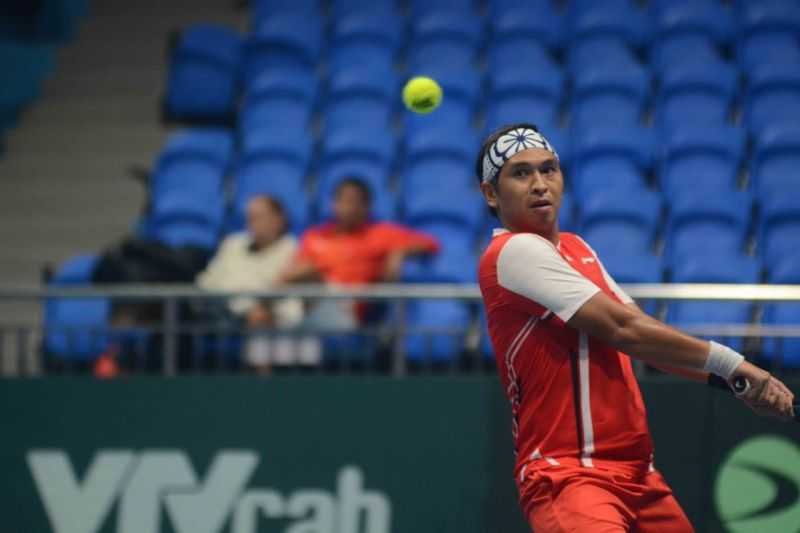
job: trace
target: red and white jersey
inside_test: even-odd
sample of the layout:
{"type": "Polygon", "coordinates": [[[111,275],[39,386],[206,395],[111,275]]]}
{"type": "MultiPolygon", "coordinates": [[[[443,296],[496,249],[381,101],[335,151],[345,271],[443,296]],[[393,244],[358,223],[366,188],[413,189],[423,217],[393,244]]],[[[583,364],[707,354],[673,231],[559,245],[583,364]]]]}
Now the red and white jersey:
{"type": "Polygon", "coordinates": [[[527,470],[543,465],[561,464],[586,467],[609,467],[620,466],[648,468],[651,464],[652,444],[646,420],[645,408],[629,356],[565,324],[599,290],[623,304],[632,301],[606,272],[595,252],[576,234],[560,233],[558,246],[535,234],[495,230],[495,234],[479,263],[479,282],[487,314],[489,333],[496,356],[498,370],[512,408],[515,448],[517,453],[516,478],[521,481],[527,470]]]}

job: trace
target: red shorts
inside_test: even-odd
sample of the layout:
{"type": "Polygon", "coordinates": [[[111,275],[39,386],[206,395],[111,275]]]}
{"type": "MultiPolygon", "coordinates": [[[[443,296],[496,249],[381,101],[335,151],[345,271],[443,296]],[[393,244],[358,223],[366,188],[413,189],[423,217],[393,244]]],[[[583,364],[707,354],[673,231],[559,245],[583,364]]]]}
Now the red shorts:
{"type": "Polygon", "coordinates": [[[692,533],[694,529],[663,478],[657,471],[646,471],[639,474],[627,473],[598,468],[586,468],[567,466],[550,466],[529,472],[520,486],[521,499],[526,517],[535,533],[618,533],[625,532],[648,533],[692,533]]]}

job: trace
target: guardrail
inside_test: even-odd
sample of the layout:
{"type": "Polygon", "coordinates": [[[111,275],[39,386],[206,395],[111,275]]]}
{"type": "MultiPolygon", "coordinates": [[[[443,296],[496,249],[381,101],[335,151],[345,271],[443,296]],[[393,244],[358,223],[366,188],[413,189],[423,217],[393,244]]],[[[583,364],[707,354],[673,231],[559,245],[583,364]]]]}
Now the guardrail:
{"type": "MultiPolygon", "coordinates": [[[[267,301],[294,298],[306,301],[335,300],[351,300],[367,302],[386,302],[391,309],[391,319],[375,326],[346,332],[387,339],[390,343],[388,371],[397,376],[406,375],[409,363],[405,351],[406,335],[464,335],[464,330],[455,331],[444,328],[411,328],[407,321],[408,302],[420,300],[459,300],[476,305],[480,303],[480,293],[476,285],[428,284],[379,284],[360,287],[334,287],[318,285],[298,285],[271,290],[243,292],[227,291],[209,292],[190,285],[129,285],[66,287],[36,287],[0,286],[0,308],[10,302],[42,302],[60,299],[84,299],[103,298],[113,301],[157,303],[161,310],[159,323],[142,328],[84,328],[82,332],[100,334],[137,330],[143,335],[158,336],[161,340],[159,350],[165,376],[178,374],[180,345],[187,336],[195,340],[204,335],[264,336],[268,338],[278,336],[300,337],[309,335],[342,334],[342,330],[330,331],[305,326],[288,329],[233,330],[213,324],[200,325],[187,322],[181,315],[182,306],[200,301],[223,301],[237,297],[249,297],[267,301]]],[[[729,301],[744,301],[758,304],[800,302],[800,285],[659,284],[630,284],[623,287],[637,301],[665,302],[678,300],[729,301]]],[[[43,338],[44,332],[58,330],[59,325],[25,322],[4,318],[0,312],[0,369],[8,368],[3,362],[11,354],[25,374],[37,374],[42,367],[43,352],[34,339],[43,338]],[[11,350],[3,350],[9,338],[13,338],[11,350]]],[[[695,335],[720,337],[777,338],[779,343],[785,338],[800,338],[800,324],[782,325],[750,324],[704,324],[681,328],[695,335]]],[[[467,334],[476,361],[480,361],[479,347],[483,331],[476,313],[474,323],[467,334]]],[[[65,334],[74,335],[80,333],[80,328],[62,328],[65,334]]]]}

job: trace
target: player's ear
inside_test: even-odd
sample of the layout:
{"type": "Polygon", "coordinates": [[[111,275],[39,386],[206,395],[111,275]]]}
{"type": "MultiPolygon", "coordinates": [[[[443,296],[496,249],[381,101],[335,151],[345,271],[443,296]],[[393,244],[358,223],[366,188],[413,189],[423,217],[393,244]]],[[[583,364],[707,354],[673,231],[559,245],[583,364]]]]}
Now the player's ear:
{"type": "Polygon", "coordinates": [[[497,209],[498,205],[497,195],[497,191],[493,183],[489,182],[482,182],[480,185],[481,191],[489,207],[497,209]]]}

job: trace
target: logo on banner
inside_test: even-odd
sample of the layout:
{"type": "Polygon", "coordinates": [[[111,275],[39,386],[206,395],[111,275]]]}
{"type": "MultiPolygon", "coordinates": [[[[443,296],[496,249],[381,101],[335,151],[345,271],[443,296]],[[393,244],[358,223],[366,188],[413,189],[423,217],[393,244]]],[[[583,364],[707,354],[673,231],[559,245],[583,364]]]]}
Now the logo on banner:
{"type": "Polygon", "coordinates": [[[741,533],[757,531],[761,533],[784,533],[797,530],[800,519],[800,447],[788,438],[776,435],[763,435],[746,440],[730,452],[721,465],[716,479],[715,492],[716,507],[722,523],[732,533],[741,533]]]}
{"type": "Polygon", "coordinates": [[[248,483],[259,462],[258,453],[248,450],[223,450],[216,454],[202,480],[194,468],[187,454],[180,450],[152,450],[141,452],[129,450],[101,450],[97,452],[80,481],[67,454],[60,450],[33,450],[27,454],[27,462],[54,533],[96,533],[109,522],[112,508],[117,504],[115,533],[160,532],[166,519],[176,533],[256,533],[264,522],[278,520],[288,525],[281,533],[390,533],[391,505],[387,496],[381,492],[364,490],[364,473],[357,466],[345,466],[338,471],[335,493],[319,488],[308,488],[285,494],[273,488],[249,488],[248,483]]]}

